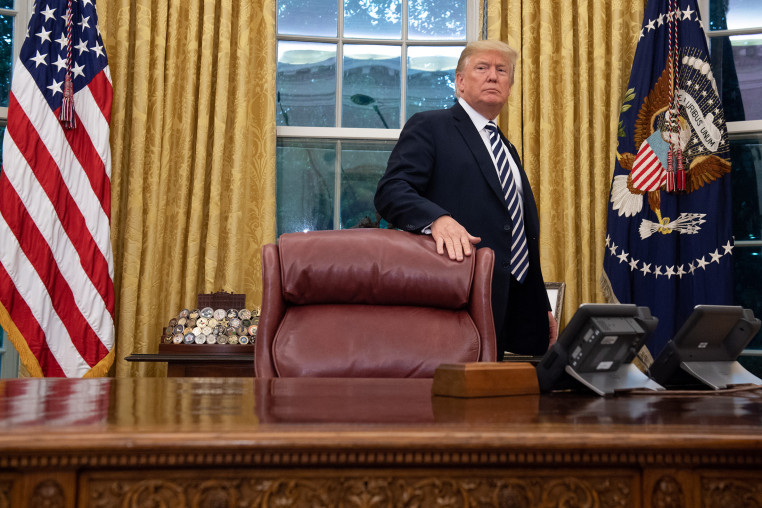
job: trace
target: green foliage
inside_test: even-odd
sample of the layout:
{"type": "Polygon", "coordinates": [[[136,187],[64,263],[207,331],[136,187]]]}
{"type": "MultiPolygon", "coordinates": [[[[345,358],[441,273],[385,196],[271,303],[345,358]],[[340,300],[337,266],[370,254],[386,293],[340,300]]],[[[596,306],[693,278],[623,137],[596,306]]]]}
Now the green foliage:
{"type": "Polygon", "coordinates": [[[635,89],[631,88],[627,90],[627,91],[623,99],[623,103],[620,112],[620,116],[618,133],[618,137],[625,137],[626,134],[623,123],[621,119],[621,114],[627,111],[631,108],[630,102],[635,98],[635,89]]]}

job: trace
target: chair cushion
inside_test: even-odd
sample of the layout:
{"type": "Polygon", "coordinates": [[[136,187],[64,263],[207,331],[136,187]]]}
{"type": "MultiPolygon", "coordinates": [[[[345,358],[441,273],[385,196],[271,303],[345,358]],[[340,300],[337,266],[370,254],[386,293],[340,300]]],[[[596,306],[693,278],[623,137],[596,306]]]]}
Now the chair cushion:
{"type": "Polygon", "coordinates": [[[434,242],[430,237],[394,230],[359,229],[285,234],[280,237],[279,246],[283,298],[287,303],[300,305],[332,303],[345,303],[379,305],[413,305],[430,306],[448,309],[462,309],[468,304],[476,257],[470,255],[457,264],[436,252],[434,242]]]}
{"type": "Polygon", "coordinates": [[[293,306],[288,308],[274,339],[272,355],[277,375],[281,377],[433,377],[434,370],[442,363],[479,361],[480,345],[478,331],[467,311],[407,306],[338,305],[293,306]]]}

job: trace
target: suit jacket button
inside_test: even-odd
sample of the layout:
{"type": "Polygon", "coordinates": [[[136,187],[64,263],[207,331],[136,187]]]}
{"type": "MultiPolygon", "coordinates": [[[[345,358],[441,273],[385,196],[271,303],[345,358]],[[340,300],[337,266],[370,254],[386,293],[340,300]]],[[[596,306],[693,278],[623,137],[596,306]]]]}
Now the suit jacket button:
{"type": "Polygon", "coordinates": [[[505,224],[504,227],[504,231],[511,231],[511,225],[509,224],[505,224]]]}
{"type": "Polygon", "coordinates": [[[506,261],[507,262],[503,262],[503,268],[505,269],[509,269],[510,265],[510,263],[506,261]]]}

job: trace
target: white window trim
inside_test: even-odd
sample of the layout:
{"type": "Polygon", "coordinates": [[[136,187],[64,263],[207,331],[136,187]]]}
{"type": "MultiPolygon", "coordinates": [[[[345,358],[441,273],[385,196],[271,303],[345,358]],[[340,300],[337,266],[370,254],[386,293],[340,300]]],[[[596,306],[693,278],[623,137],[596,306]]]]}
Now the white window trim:
{"type": "MultiPolygon", "coordinates": [[[[18,41],[18,44],[14,44],[12,59],[12,68],[15,67],[21,47],[26,36],[27,27],[32,11],[32,0],[16,0],[16,9],[0,9],[0,15],[15,16],[14,31],[14,41],[18,41]]],[[[8,107],[0,107],[0,121],[4,124],[7,119],[8,111],[8,107]]]]}
{"type": "Polygon", "coordinates": [[[352,128],[328,127],[310,127],[288,126],[278,126],[276,129],[277,136],[284,138],[304,138],[327,139],[362,140],[396,140],[399,136],[401,129],[352,128]]]}
{"type": "Polygon", "coordinates": [[[726,123],[728,134],[731,135],[759,134],[762,130],[762,120],[750,120],[748,121],[740,121],[728,122],[726,123]]]}

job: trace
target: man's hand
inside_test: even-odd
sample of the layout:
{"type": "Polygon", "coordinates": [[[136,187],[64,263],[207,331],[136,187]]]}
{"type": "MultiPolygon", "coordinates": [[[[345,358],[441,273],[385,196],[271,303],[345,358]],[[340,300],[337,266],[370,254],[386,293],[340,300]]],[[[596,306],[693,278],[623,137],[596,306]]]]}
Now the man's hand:
{"type": "Polygon", "coordinates": [[[446,248],[449,258],[452,260],[462,261],[464,256],[470,256],[473,250],[472,245],[480,242],[481,238],[470,235],[467,230],[454,219],[448,215],[444,215],[435,220],[431,226],[431,234],[436,243],[437,252],[443,256],[446,248]]]}
{"type": "Polygon", "coordinates": [[[553,346],[553,344],[557,341],[558,335],[558,324],[555,319],[552,312],[548,310],[549,330],[549,348],[553,346]]]}

